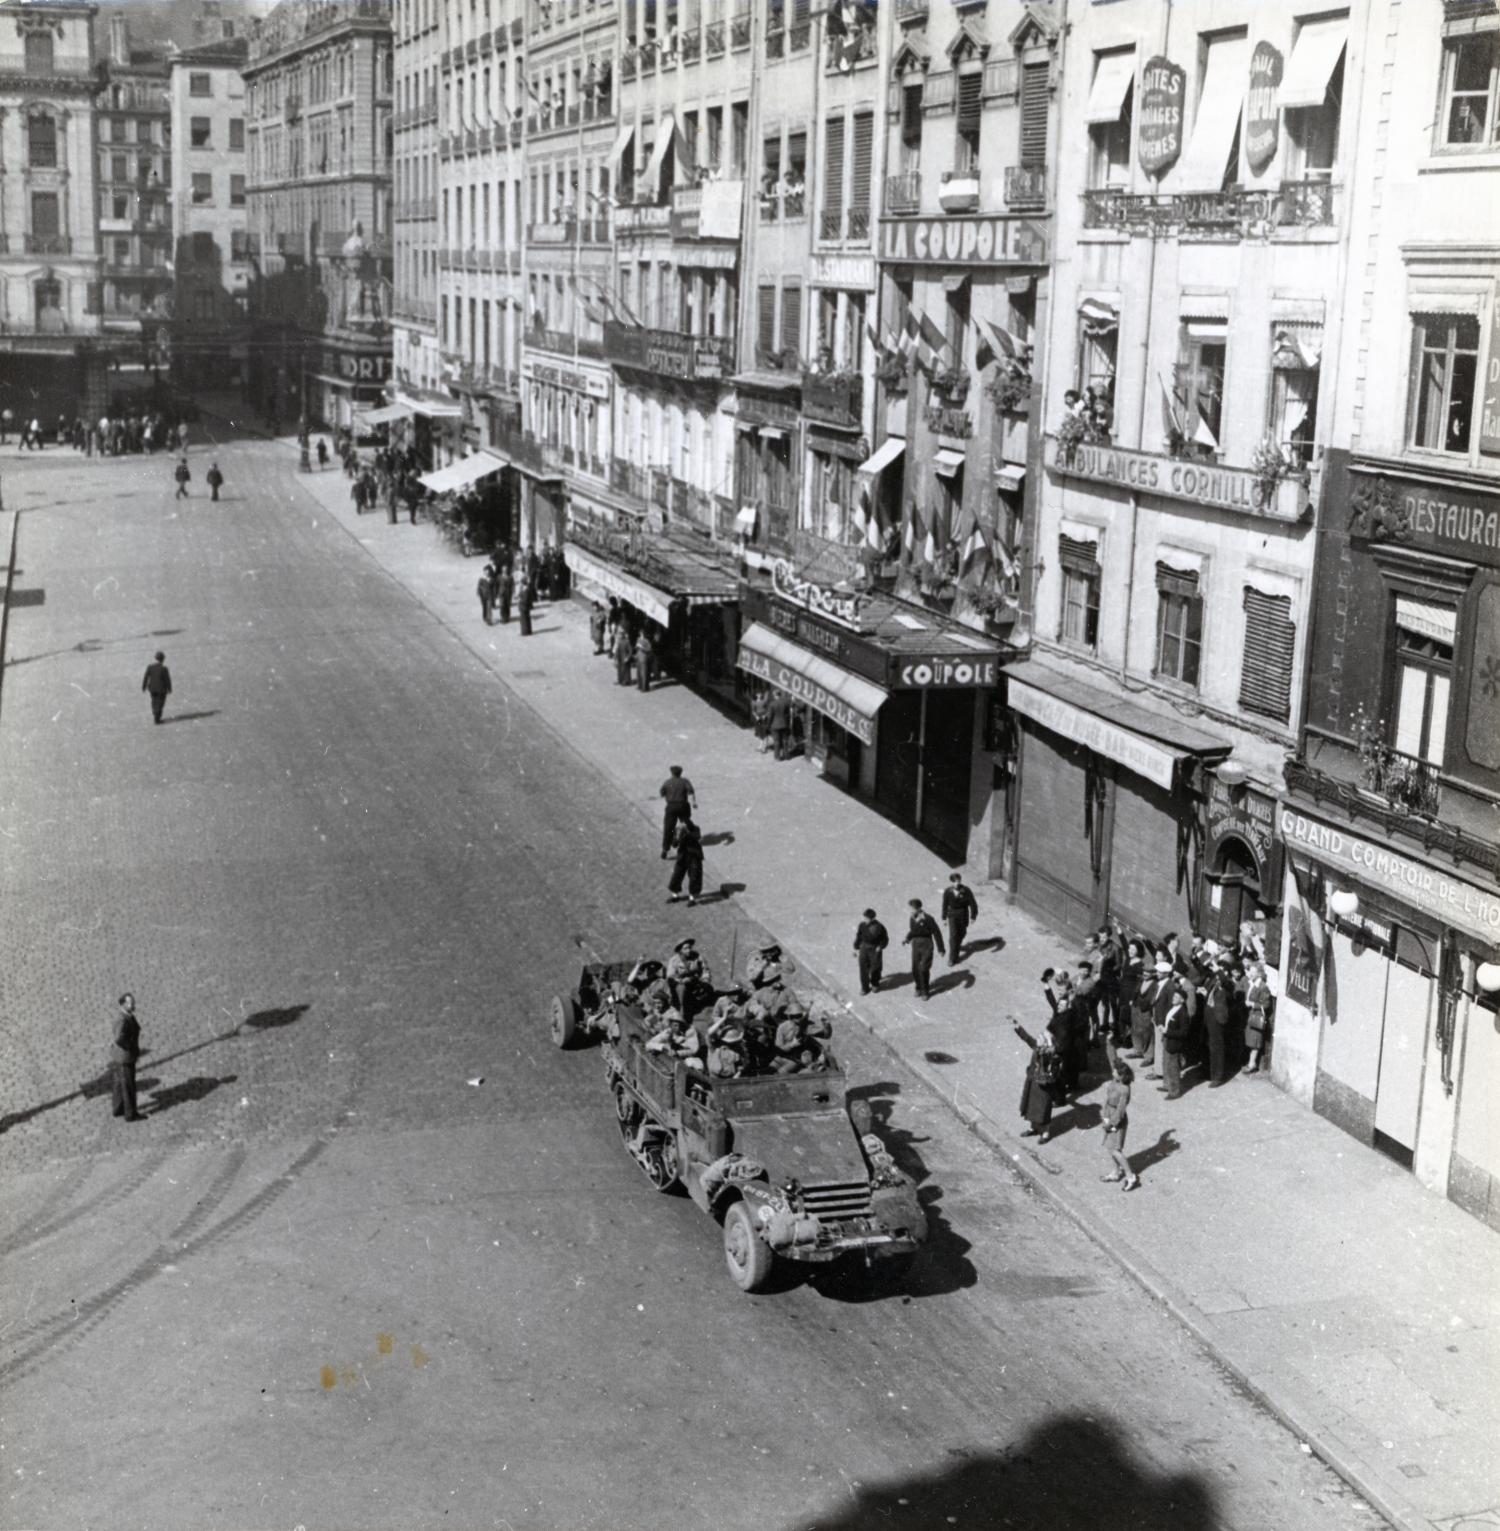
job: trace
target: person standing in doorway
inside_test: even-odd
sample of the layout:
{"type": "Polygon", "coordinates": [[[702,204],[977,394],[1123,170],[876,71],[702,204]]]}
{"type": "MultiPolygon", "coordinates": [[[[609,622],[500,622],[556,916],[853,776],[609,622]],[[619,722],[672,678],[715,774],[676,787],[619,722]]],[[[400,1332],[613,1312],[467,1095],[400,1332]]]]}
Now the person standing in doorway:
{"type": "Polygon", "coordinates": [[[477,579],[476,590],[480,604],[483,623],[488,627],[492,624],[492,610],[494,595],[494,581],[492,568],[487,564],[477,579]]]}
{"type": "Polygon", "coordinates": [[[224,481],[222,473],[215,460],[212,464],[206,476],[206,481],[211,491],[211,502],[219,502],[219,491],[224,481]]]}
{"type": "Polygon", "coordinates": [[[790,707],[785,693],[777,689],[772,696],[769,711],[769,726],[772,740],[774,757],[778,762],[786,759],[791,723],[790,707]]]}
{"type": "Polygon", "coordinates": [[[962,959],[962,945],[971,921],[978,918],[977,902],[971,889],[963,882],[960,873],[950,874],[948,887],[942,892],[941,915],[948,932],[949,948],[947,954],[949,968],[954,966],[962,959]]]}
{"type": "Polygon", "coordinates": [[[170,672],[165,662],[164,652],[157,651],[152,662],[146,667],[141,688],[149,694],[154,723],[160,725],[166,699],[173,689],[170,672]]]}
{"type": "Polygon", "coordinates": [[[180,499],[188,496],[187,485],[191,478],[191,473],[185,456],[179,458],[174,474],[177,487],[174,498],[180,499]]]}
{"type": "Polygon", "coordinates": [[[908,932],[902,943],[911,947],[912,976],[917,995],[922,1000],[930,999],[931,972],[935,949],[940,953],[945,950],[942,933],[936,922],[924,909],[920,899],[909,899],[910,916],[908,932]]]}
{"type": "Polygon", "coordinates": [[[111,1059],[112,1113],[131,1123],[140,1119],[136,1095],[136,1072],[140,1046],[140,1025],[135,1013],[135,999],[128,991],[118,998],[118,1011],[113,1024],[111,1059]]]}
{"type": "Polygon", "coordinates": [[[695,790],[690,780],[686,778],[681,765],[672,765],[669,769],[669,776],[659,789],[659,795],[664,803],[661,849],[661,859],[667,859],[674,843],[675,828],[679,823],[690,819],[697,806],[695,790]]]}
{"type": "Polygon", "coordinates": [[[606,624],[606,615],[604,609],[598,601],[593,601],[589,613],[589,627],[595,656],[605,654],[606,624]]]}
{"type": "Polygon", "coordinates": [[[880,989],[882,979],[883,955],[889,940],[888,932],[878,918],[873,907],[863,910],[862,920],[856,929],[854,940],[854,950],[856,954],[862,995],[867,995],[880,989]]]}

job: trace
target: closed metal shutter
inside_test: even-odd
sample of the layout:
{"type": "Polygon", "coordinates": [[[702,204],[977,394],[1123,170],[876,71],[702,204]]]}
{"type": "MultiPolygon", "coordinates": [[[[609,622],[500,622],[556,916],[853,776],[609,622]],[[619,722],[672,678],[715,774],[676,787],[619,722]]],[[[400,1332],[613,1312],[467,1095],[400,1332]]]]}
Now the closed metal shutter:
{"type": "Polygon", "coordinates": [[[1021,87],[1021,164],[1023,168],[1044,168],[1047,161],[1047,120],[1049,65],[1045,63],[1023,65],[1021,87]]]}
{"type": "Polygon", "coordinates": [[[981,69],[959,75],[957,83],[957,124],[960,130],[973,130],[979,128],[982,109],[982,93],[983,75],[981,69]]]}
{"type": "Polygon", "coordinates": [[[767,283],[758,287],[757,326],[757,347],[761,356],[768,356],[776,350],[775,324],[776,320],[776,287],[767,283]]]}
{"type": "Polygon", "coordinates": [[[974,693],[967,690],[934,690],[928,690],[923,755],[923,808],[921,830],[947,849],[960,856],[967,851],[975,705],[974,693]]]}
{"type": "Polygon", "coordinates": [[[1181,809],[1170,793],[1123,768],[1117,768],[1109,898],[1110,912],[1128,926],[1156,939],[1173,930],[1185,934],[1191,929],[1189,898],[1190,877],[1186,873],[1178,889],[1178,864],[1184,843],[1179,829],[1184,822],[1181,809]]]}
{"type": "Polygon", "coordinates": [[[853,141],[850,210],[868,212],[870,206],[873,169],[873,156],[874,118],[872,113],[862,112],[855,115],[853,122],[853,141]]]}
{"type": "Polygon", "coordinates": [[[782,297],[781,330],[781,345],[783,350],[790,350],[800,355],[801,333],[802,289],[798,286],[790,285],[783,290],[782,297]]]}
{"type": "Polygon", "coordinates": [[[823,192],[822,206],[825,213],[838,213],[843,205],[844,173],[845,123],[842,116],[828,118],[825,127],[825,142],[823,192]]]}
{"type": "Polygon", "coordinates": [[[1295,625],[1290,618],[1290,597],[1268,595],[1247,585],[1244,590],[1245,638],[1239,701],[1246,710],[1283,721],[1288,720],[1295,647],[1295,625]]]}
{"type": "Polygon", "coordinates": [[[1017,832],[1017,894],[1028,907],[1081,934],[1094,927],[1095,882],[1090,846],[1085,749],[1026,723],[1023,732],[1023,755],[1017,832]]]}

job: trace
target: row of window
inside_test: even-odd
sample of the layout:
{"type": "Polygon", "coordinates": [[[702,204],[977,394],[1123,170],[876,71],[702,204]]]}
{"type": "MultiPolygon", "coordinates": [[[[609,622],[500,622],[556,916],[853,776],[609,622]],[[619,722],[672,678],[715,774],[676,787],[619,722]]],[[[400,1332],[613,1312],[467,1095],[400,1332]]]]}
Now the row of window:
{"type": "Polygon", "coordinates": [[[228,134],[227,145],[221,144],[216,145],[213,138],[213,118],[195,116],[190,119],[189,146],[195,150],[208,150],[225,147],[234,152],[244,151],[245,145],[245,119],[241,117],[229,118],[227,128],[228,134]]]}
{"type": "MultiPolygon", "coordinates": [[[[216,199],[215,190],[217,177],[211,172],[194,172],[191,176],[191,199],[194,206],[214,205],[216,199]]],[[[237,208],[246,206],[246,177],[242,174],[231,174],[228,178],[228,206],[237,208]]]]}
{"type": "Polygon", "coordinates": [[[100,119],[100,137],[105,143],[122,144],[133,142],[141,144],[167,144],[170,140],[170,126],[166,119],[139,118],[133,119],[117,116],[100,119]]]}

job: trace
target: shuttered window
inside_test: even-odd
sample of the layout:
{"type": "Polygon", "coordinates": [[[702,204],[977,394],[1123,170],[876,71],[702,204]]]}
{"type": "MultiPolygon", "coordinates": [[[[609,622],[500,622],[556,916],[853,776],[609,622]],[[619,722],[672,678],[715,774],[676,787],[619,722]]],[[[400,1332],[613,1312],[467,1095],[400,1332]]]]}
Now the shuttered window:
{"type": "Polygon", "coordinates": [[[823,196],[822,206],[825,213],[836,215],[843,207],[845,124],[842,116],[828,118],[825,127],[825,142],[823,196]]]}
{"type": "Polygon", "coordinates": [[[853,118],[853,142],[850,206],[854,211],[866,211],[870,208],[873,165],[874,116],[869,112],[859,112],[853,118]]]}
{"type": "Polygon", "coordinates": [[[914,146],[920,144],[922,121],[923,85],[919,82],[902,86],[901,109],[901,136],[903,143],[914,146]]]}
{"type": "Polygon", "coordinates": [[[1244,709],[1284,722],[1288,720],[1295,646],[1295,626],[1290,617],[1290,597],[1270,595],[1246,585],[1244,589],[1245,635],[1239,702],[1244,709]]]}
{"type": "Polygon", "coordinates": [[[762,357],[768,356],[775,351],[776,289],[773,283],[758,287],[757,322],[757,348],[762,357]]]}
{"type": "Polygon", "coordinates": [[[982,90],[983,76],[981,70],[976,69],[972,72],[960,74],[957,81],[957,122],[960,130],[977,130],[980,124],[982,108],[982,90]]]}
{"type": "Polygon", "coordinates": [[[1044,168],[1047,161],[1047,116],[1049,65],[1045,62],[1023,65],[1021,88],[1021,164],[1023,168],[1044,168]]]}
{"type": "Polygon", "coordinates": [[[790,350],[800,355],[802,298],[802,291],[799,286],[789,285],[783,289],[781,317],[781,343],[783,350],[790,350]]]}

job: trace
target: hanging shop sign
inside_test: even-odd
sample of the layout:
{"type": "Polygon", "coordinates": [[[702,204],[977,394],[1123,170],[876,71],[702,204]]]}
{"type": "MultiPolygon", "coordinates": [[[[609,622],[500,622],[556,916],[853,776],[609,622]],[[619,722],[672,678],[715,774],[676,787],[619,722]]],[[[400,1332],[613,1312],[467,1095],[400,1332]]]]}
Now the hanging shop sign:
{"type": "Polygon", "coordinates": [[[1249,787],[1230,786],[1213,775],[1210,779],[1206,811],[1206,860],[1210,866],[1217,864],[1222,843],[1229,838],[1239,839],[1251,852],[1262,891],[1266,899],[1274,902],[1280,894],[1270,870],[1275,834],[1275,804],[1272,798],[1249,787]]]}
{"type": "Polygon", "coordinates": [[[810,270],[810,285],[840,289],[873,291],[875,284],[875,263],[872,256],[814,253],[810,270]]]}
{"type": "Polygon", "coordinates": [[[325,354],[324,370],[335,373],[341,380],[352,383],[387,383],[391,378],[392,356],[388,353],[360,353],[328,350],[325,354]]]}
{"type": "Polygon", "coordinates": [[[882,684],[887,680],[887,654],[848,630],[823,620],[806,610],[789,606],[759,591],[743,591],[741,598],[741,608],[747,619],[758,621],[803,646],[828,658],[850,672],[882,684]]]}
{"type": "Polygon", "coordinates": [[[867,625],[861,618],[867,602],[866,596],[844,591],[800,577],[786,559],[779,559],[772,565],[772,584],[775,594],[784,600],[856,632],[867,631],[867,625]]]}
{"type": "Polygon", "coordinates": [[[963,216],[881,219],[881,260],[891,263],[980,266],[1045,265],[1048,259],[1046,234],[1033,220],[1019,217],[963,216]]]}
{"type": "Polygon", "coordinates": [[[1251,56],[1248,92],[1245,109],[1245,152],[1247,164],[1254,175],[1261,175],[1275,157],[1279,141],[1280,114],[1277,95],[1283,78],[1284,61],[1281,52],[1268,42],[1260,41],[1251,56]]]}
{"type": "Polygon", "coordinates": [[[1175,164],[1181,154],[1186,92],[1186,73],[1182,67],[1161,56],[1156,56],[1147,61],[1142,72],[1142,85],[1137,127],[1139,164],[1145,173],[1153,177],[1161,177],[1175,164]]]}
{"type": "Polygon", "coordinates": [[[894,684],[899,688],[977,689],[994,687],[998,677],[998,656],[965,658],[948,655],[903,656],[894,661],[894,684]]]}
{"type": "Polygon", "coordinates": [[[1283,841],[1289,849],[1307,853],[1326,866],[1343,871],[1450,926],[1488,942],[1500,941],[1500,895],[1471,884],[1444,870],[1402,854],[1350,831],[1284,807],[1277,816],[1283,841]]]}

